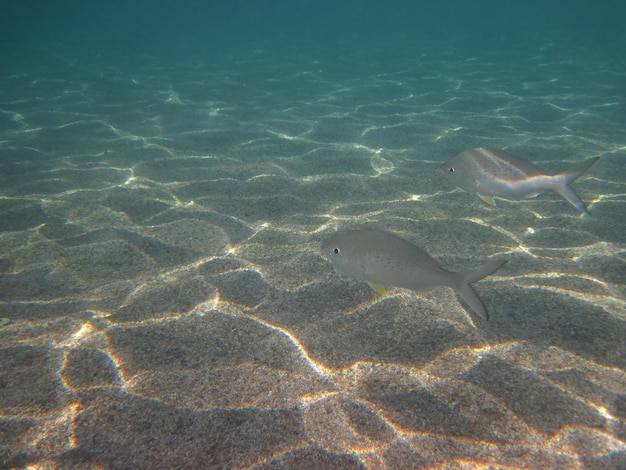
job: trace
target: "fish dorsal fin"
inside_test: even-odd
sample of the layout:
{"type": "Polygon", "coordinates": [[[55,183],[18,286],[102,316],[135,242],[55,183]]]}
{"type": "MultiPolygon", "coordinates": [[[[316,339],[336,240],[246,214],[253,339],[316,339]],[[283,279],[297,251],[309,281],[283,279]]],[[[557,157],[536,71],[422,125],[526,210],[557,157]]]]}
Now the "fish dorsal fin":
{"type": "Polygon", "coordinates": [[[496,203],[493,196],[487,196],[479,194],[478,195],[483,201],[492,206],[496,206],[496,203]]]}
{"type": "Polygon", "coordinates": [[[380,295],[382,296],[386,296],[387,293],[386,292],[385,287],[381,284],[374,283],[370,282],[368,282],[368,285],[376,292],[380,295]]]}

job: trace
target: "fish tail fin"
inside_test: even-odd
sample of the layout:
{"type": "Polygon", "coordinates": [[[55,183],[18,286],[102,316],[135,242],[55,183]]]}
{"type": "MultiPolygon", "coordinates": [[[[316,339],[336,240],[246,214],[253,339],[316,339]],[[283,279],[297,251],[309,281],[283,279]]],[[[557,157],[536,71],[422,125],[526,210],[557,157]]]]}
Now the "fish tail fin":
{"type": "Polygon", "coordinates": [[[564,172],[554,176],[555,185],[553,189],[574,206],[586,215],[590,215],[584,203],[576,193],[569,185],[589,169],[600,157],[595,157],[584,161],[576,165],[564,172]]]}
{"type": "Polygon", "coordinates": [[[470,284],[478,281],[493,273],[506,263],[506,260],[492,260],[487,263],[464,272],[458,273],[457,284],[454,288],[461,299],[468,305],[471,310],[480,315],[483,319],[488,320],[489,316],[483,303],[470,284]]]}

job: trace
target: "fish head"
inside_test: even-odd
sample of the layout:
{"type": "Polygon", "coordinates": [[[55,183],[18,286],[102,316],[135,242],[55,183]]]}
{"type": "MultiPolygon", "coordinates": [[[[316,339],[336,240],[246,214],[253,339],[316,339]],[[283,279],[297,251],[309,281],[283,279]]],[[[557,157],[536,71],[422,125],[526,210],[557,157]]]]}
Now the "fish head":
{"type": "Polygon", "coordinates": [[[443,175],[447,177],[454,174],[455,170],[454,166],[453,166],[451,161],[449,161],[442,163],[438,168],[438,172],[443,175]]]}
{"type": "Polygon", "coordinates": [[[472,167],[462,158],[463,154],[461,154],[443,163],[438,167],[438,171],[449,184],[466,190],[471,192],[476,190],[473,186],[475,179],[472,173],[472,167]]]}
{"type": "Polygon", "coordinates": [[[323,256],[331,261],[334,266],[341,271],[350,272],[349,263],[350,258],[349,251],[345,242],[341,236],[335,236],[321,244],[320,250],[323,256]]]}
{"type": "Polygon", "coordinates": [[[443,163],[438,167],[438,171],[443,177],[451,182],[451,183],[456,185],[455,180],[458,180],[460,175],[461,171],[458,170],[453,158],[443,163]]]}

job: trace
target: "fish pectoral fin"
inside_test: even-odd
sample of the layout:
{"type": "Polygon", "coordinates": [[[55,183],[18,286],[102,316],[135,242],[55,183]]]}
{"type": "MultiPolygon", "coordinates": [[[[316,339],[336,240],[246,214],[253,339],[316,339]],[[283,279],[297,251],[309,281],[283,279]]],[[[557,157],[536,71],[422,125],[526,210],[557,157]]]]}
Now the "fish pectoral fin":
{"type": "Polygon", "coordinates": [[[492,206],[496,206],[496,204],[495,200],[493,196],[487,196],[479,194],[477,195],[485,202],[491,205],[492,206]]]}
{"type": "Polygon", "coordinates": [[[384,286],[381,284],[376,283],[368,282],[368,285],[376,292],[380,295],[382,296],[386,296],[387,294],[384,286]]]}

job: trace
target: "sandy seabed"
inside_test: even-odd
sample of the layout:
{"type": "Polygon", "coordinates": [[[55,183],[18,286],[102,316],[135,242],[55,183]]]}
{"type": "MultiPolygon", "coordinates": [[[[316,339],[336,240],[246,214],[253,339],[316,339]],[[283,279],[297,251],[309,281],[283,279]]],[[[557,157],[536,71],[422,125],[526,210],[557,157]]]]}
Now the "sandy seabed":
{"type": "Polygon", "coordinates": [[[117,468],[584,468],[626,467],[626,177],[623,97],[618,92],[626,77],[604,63],[571,63],[551,49],[499,66],[499,56],[464,58],[416,53],[412,60],[396,62],[380,50],[384,66],[372,61],[358,69],[358,57],[333,59],[311,50],[284,60],[262,47],[176,68],[160,63],[114,68],[111,56],[91,65],[58,56],[57,75],[33,63],[3,78],[0,101],[0,467],[117,468]],[[508,259],[506,266],[474,286],[491,314],[488,323],[468,312],[449,288],[415,292],[392,288],[383,299],[362,282],[342,276],[319,253],[319,244],[338,230],[375,226],[402,234],[451,270],[466,269],[494,256],[508,259]],[[594,155],[603,158],[573,185],[594,215],[585,218],[555,193],[490,207],[476,197],[446,186],[436,173],[437,165],[459,151],[478,146],[506,147],[553,174],[594,155]]]}

